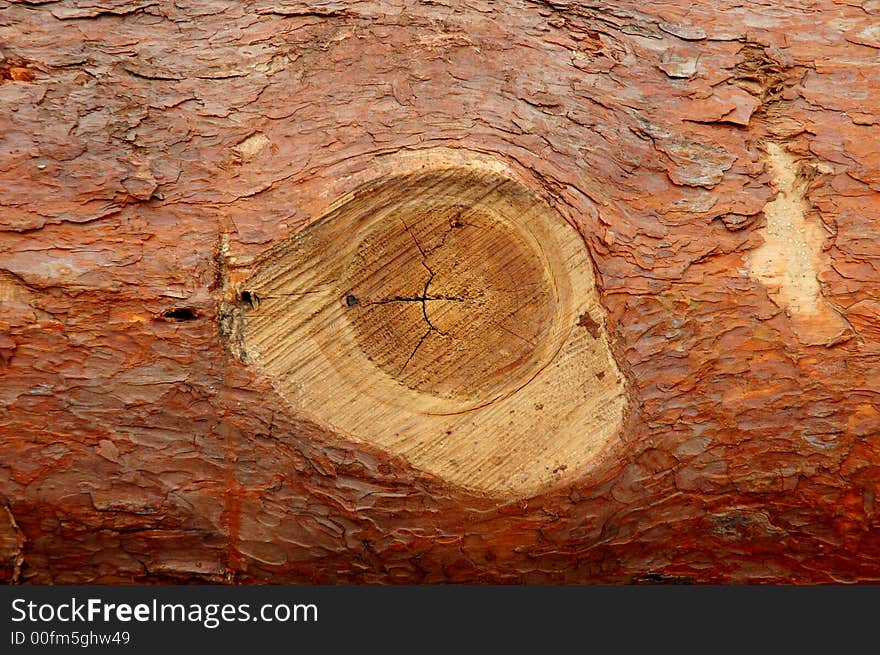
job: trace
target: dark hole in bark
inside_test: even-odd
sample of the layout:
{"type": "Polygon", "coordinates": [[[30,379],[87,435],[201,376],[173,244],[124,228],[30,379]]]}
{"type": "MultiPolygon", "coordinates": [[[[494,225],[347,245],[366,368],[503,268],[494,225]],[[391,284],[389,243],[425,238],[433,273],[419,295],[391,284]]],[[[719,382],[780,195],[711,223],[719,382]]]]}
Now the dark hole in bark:
{"type": "Polygon", "coordinates": [[[162,317],[167,320],[178,321],[188,321],[198,319],[198,314],[194,309],[187,307],[182,308],[176,308],[167,310],[162,313],[162,317]]]}
{"type": "Polygon", "coordinates": [[[351,307],[356,305],[358,304],[358,300],[355,295],[349,294],[345,297],[345,302],[347,307],[351,307]]]}
{"type": "Polygon", "coordinates": [[[249,291],[245,290],[240,293],[240,298],[242,302],[252,309],[256,309],[260,302],[260,297],[254,292],[249,291]]]}

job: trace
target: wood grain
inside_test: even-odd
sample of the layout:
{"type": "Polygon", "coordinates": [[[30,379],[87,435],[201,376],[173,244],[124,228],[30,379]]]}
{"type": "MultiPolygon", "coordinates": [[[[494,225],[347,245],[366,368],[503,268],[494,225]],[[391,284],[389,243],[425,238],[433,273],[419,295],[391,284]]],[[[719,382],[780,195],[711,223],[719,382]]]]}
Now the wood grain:
{"type": "Polygon", "coordinates": [[[609,349],[591,263],[578,233],[523,185],[480,168],[447,168],[380,179],[357,190],[292,238],[257,258],[251,276],[243,282],[239,344],[232,349],[266,373],[290,403],[292,413],[310,416],[332,430],[388,448],[418,468],[465,487],[492,494],[523,495],[585,468],[619,431],[626,402],[622,378],[609,349]]]}

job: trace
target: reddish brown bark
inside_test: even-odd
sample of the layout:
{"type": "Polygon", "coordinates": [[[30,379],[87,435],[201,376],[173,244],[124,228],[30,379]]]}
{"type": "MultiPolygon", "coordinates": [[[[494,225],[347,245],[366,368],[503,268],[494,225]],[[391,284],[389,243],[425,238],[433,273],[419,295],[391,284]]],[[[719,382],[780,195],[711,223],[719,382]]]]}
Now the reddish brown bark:
{"type": "Polygon", "coordinates": [[[22,582],[273,581],[338,582],[811,582],[880,581],[880,327],[880,65],[880,2],[819,0],[806,8],[747,2],[300,2],[29,1],[0,3],[0,199],[0,488],[11,514],[0,522],[0,574],[22,582]],[[285,407],[268,382],[223,349],[221,305],[231,269],[292,234],[339,196],[396,167],[402,153],[440,147],[504,162],[580,231],[593,258],[616,356],[633,395],[620,443],[594,469],[532,498],[503,501],[484,498],[420,473],[399,458],[318,428],[285,407]],[[847,321],[846,331],[817,345],[750,269],[749,256],[764,240],[764,208],[775,194],[766,143],[780,144],[805,176],[806,220],[828,228],[817,266],[822,303],[847,321]]]}

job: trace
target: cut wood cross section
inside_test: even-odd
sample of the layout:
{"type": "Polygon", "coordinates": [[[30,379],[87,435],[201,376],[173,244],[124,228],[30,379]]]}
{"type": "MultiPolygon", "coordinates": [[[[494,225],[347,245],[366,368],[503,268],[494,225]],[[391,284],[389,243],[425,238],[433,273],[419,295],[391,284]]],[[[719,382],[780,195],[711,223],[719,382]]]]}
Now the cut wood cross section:
{"type": "Polygon", "coordinates": [[[581,236],[553,210],[521,184],[490,171],[458,167],[385,177],[356,191],[296,235],[260,256],[243,288],[242,346],[247,358],[267,375],[296,412],[347,436],[376,444],[406,459],[414,467],[473,490],[494,495],[524,495],[589,465],[618,433],[626,402],[625,386],[610,349],[589,256],[581,236]]]}

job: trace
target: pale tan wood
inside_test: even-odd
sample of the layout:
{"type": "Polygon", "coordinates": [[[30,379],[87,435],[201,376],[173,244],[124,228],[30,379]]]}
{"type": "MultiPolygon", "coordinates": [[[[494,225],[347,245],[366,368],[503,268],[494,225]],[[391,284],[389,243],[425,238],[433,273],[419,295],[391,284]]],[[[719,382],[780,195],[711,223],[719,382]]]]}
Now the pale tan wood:
{"type": "Polygon", "coordinates": [[[588,466],[618,432],[626,400],[623,380],[609,348],[590,259],[577,232],[523,185],[486,168],[456,166],[382,177],[348,196],[298,234],[261,256],[240,288],[239,353],[265,373],[296,411],[337,432],[373,443],[405,458],[414,466],[449,481],[490,494],[525,494],[588,466]]]}
{"type": "Polygon", "coordinates": [[[752,251],[748,259],[751,275],[765,286],[772,301],[785,311],[801,342],[814,345],[833,344],[852,338],[854,332],[842,314],[822,295],[819,274],[829,268],[828,256],[824,253],[828,236],[817,215],[809,216],[810,208],[805,196],[810,178],[817,172],[802,164],[780,144],[769,142],[764,145],[767,153],[766,160],[778,195],[762,209],[768,224],[759,231],[765,239],[763,243],[752,251]]]}

